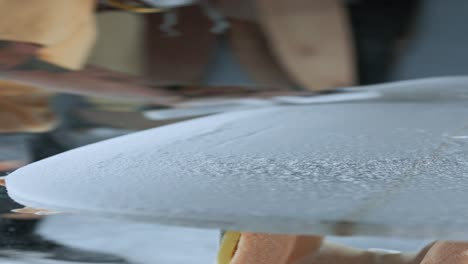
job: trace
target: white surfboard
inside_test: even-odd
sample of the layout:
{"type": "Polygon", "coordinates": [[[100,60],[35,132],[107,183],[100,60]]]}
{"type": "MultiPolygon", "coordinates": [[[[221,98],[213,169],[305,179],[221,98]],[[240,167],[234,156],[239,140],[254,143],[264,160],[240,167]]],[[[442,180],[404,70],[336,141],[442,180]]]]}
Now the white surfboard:
{"type": "Polygon", "coordinates": [[[362,100],[338,101],[328,103],[267,107],[255,110],[237,111],[183,122],[128,135],[79,148],[23,167],[7,177],[8,194],[16,201],[27,206],[61,211],[129,218],[175,225],[264,232],[353,235],[373,235],[468,239],[468,128],[468,77],[454,77],[423,80],[357,88],[350,91],[378,93],[362,100]]]}

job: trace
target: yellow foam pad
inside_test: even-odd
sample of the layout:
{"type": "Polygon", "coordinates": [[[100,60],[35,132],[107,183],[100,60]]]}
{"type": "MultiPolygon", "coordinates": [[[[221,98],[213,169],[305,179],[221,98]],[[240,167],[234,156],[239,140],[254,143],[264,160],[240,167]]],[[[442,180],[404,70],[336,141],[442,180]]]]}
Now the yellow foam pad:
{"type": "Polygon", "coordinates": [[[241,232],[227,231],[223,236],[218,254],[217,261],[218,264],[229,264],[231,261],[234,255],[241,236],[241,232]]]}

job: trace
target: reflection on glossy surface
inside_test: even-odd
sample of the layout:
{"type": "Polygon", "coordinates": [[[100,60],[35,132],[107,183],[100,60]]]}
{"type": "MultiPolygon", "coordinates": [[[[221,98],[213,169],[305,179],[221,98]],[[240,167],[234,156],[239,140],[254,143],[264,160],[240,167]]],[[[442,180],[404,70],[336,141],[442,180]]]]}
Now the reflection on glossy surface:
{"type": "Polygon", "coordinates": [[[43,215],[48,215],[57,214],[61,212],[49,211],[51,210],[32,208],[28,207],[24,207],[24,208],[13,209],[12,212],[15,213],[19,214],[36,215],[40,216],[43,215]]]}
{"type": "Polygon", "coordinates": [[[92,218],[83,216],[57,215],[45,219],[37,232],[42,235],[54,241],[58,241],[70,247],[86,250],[98,249],[104,253],[121,256],[132,263],[160,263],[189,264],[214,263],[218,243],[219,231],[163,226],[149,223],[133,222],[124,220],[104,218],[92,218]]]}
{"type": "MultiPolygon", "coordinates": [[[[37,234],[37,230],[42,220],[33,217],[23,218],[17,218],[12,215],[3,215],[0,221],[0,263],[130,263],[121,257],[110,254],[99,253],[96,249],[92,250],[82,250],[66,246],[48,239],[41,235],[37,234]]],[[[2,210],[13,205],[8,203],[6,196],[2,196],[2,210]]]]}
{"type": "Polygon", "coordinates": [[[202,263],[212,263],[216,253],[218,231],[211,231],[183,228],[167,227],[156,225],[127,222],[118,220],[82,217],[78,216],[56,216],[40,220],[22,220],[0,219],[0,231],[2,235],[0,242],[0,263],[30,263],[157,263],[195,264],[202,263]]]}

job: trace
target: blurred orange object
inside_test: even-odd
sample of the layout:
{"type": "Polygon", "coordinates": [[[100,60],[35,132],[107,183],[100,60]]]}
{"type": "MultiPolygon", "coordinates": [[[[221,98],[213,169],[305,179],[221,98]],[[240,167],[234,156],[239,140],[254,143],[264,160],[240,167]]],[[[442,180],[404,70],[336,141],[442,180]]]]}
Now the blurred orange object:
{"type": "Polygon", "coordinates": [[[71,69],[80,69],[85,62],[87,55],[94,44],[96,33],[95,16],[94,14],[95,0],[46,0],[22,1],[0,0],[0,40],[38,44],[42,46],[38,51],[38,57],[46,61],[71,69]]]}
{"type": "Polygon", "coordinates": [[[22,161],[16,160],[2,160],[4,161],[0,161],[0,172],[5,172],[14,170],[25,165],[26,165],[26,163],[22,161]]]}
{"type": "Polygon", "coordinates": [[[48,104],[52,96],[53,95],[37,88],[18,84],[6,81],[0,81],[0,133],[25,132],[44,132],[53,129],[57,123],[57,118],[48,104]]]}

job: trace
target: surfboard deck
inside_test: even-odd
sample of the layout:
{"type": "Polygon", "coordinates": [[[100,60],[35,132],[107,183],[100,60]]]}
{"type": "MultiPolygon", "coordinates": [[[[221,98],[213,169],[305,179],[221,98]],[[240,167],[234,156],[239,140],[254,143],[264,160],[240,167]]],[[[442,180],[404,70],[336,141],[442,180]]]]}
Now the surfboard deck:
{"type": "Polygon", "coordinates": [[[121,217],[174,225],[260,232],[338,235],[358,235],[468,239],[468,210],[466,189],[468,184],[468,77],[456,77],[404,82],[370,87],[351,88],[363,92],[371,91],[379,95],[365,99],[329,103],[266,107],[261,109],[233,112],[201,118],[143,131],[82,147],[26,166],[9,175],[6,180],[9,195],[18,202],[28,206],[70,212],[121,217]]]}

